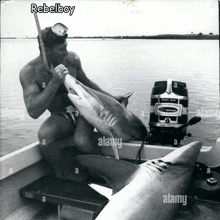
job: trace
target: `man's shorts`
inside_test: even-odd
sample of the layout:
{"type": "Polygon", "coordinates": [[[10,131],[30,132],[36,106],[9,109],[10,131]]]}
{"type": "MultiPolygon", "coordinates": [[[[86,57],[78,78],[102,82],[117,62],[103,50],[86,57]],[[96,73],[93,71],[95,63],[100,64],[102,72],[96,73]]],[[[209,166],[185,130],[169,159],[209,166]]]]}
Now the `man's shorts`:
{"type": "Polygon", "coordinates": [[[66,112],[64,112],[58,113],[62,115],[68,120],[75,125],[76,125],[77,121],[76,120],[77,116],[78,118],[79,112],[74,106],[70,105],[71,106],[66,107],[66,112]]]}

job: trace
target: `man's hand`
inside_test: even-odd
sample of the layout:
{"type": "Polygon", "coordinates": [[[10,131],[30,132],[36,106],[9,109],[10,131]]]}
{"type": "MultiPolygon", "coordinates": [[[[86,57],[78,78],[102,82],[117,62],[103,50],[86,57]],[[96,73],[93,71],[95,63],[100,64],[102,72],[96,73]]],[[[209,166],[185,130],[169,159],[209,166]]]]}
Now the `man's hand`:
{"type": "Polygon", "coordinates": [[[66,75],[67,74],[69,73],[68,69],[62,64],[59,64],[59,65],[55,67],[52,71],[53,75],[52,78],[52,82],[56,84],[60,84],[63,83],[66,75]]]}
{"type": "Polygon", "coordinates": [[[128,100],[133,93],[133,91],[131,92],[126,93],[124,96],[115,96],[114,98],[119,102],[126,107],[127,107],[128,103],[128,100]]]}

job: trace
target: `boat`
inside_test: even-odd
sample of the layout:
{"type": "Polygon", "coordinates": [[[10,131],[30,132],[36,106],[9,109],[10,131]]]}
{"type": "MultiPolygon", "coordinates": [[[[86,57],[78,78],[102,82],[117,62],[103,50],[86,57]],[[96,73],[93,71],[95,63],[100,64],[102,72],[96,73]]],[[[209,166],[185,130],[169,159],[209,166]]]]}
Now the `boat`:
{"type": "MultiPolygon", "coordinates": [[[[51,174],[52,170],[50,166],[43,158],[40,152],[39,146],[39,142],[35,142],[18,150],[0,158],[0,163],[1,171],[0,175],[1,195],[1,203],[0,219],[9,220],[44,220],[63,219],[86,220],[94,219],[101,210],[108,202],[108,195],[100,191],[104,188],[107,192],[111,191],[109,184],[102,179],[94,178],[84,184],[73,180],[57,178],[51,174]]],[[[145,161],[162,157],[168,154],[177,148],[181,146],[181,141],[187,134],[186,127],[194,124],[200,121],[200,118],[195,116],[188,121],[188,96],[186,83],[169,80],[156,82],[152,90],[151,99],[150,124],[150,132],[144,141],[135,141],[123,142],[117,147],[119,158],[134,163],[139,164],[145,161]]],[[[175,220],[187,220],[206,219],[220,219],[220,136],[212,146],[203,146],[198,157],[187,193],[189,205],[180,208],[175,220]]],[[[111,145],[103,144],[101,148],[103,155],[110,157],[116,156],[111,145]]]]}
{"type": "MultiPolygon", "coordinates": [[[[16,220],[20,219],[24,220],[39,219],[57,219],[57,210],[54,208],[46,208],[46,215],[45,212],[45,207],[48,207],[48,203],[46,202],[29,199],[22,197],[20,193],[24,187],[50,174],[51,170],[50,166],[42,158],[39,148],[39,143],[36,142],[0,158],[0,166],[2,170],[0,174],[1,196],[1,206],[0,219],[9,220],[16,220]],[[44,210],[43,214],[44,218],[38,218],[41,212],[44,210]]],[[[215,170],[217,180],[219,185],[220,181],[219,174],[220,176],[220,139],[219,137],[213,147],[207,146],[203,146],[199,155],[197,162],[206,166],[211,170],[209,171],[215,170]]],[[[145,161],[163,156],[176,149],[172,146],[151,145],[145,144],[142,149],[141,156],[141,160],[145,161]]],[[[137,153],[140,147],[141,143],[139,140],[134,142],[129,142],[123,143],[121,148],[119,148],[119,154],[121,159],[126,160],[135,161],[137,153]]],[[[203,203],[203,207],[207,203],[207,209],[212,206],[215,207],[216,212],[220,215],[220,201],[212,201],[211,198],[199,198],[199,195],[196,195],[192,198],[197,199],[196,202],[203,203]]],[[[109,146],[103,146],[102,149],[103,154],[110,157],[114,157],[113,149],[109,146]]],[[[214,184],[215,192],[220,193],[219,188],[216,192],[216,186],[214,184]]],[[[209,185],[211,189],[213,185],[209,185]]],[[[185,220],[189,218],[181,218],[185,220]]]]}

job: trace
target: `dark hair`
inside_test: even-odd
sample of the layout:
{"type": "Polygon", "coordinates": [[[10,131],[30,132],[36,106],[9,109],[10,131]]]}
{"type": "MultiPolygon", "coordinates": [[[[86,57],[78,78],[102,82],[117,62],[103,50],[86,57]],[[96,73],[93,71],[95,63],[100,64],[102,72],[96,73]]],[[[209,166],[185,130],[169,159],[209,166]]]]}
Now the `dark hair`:
{"type": "MultiPolygon", "coordinates": [[[[51,27],[47,27],[42,30],[41,31],[42,40],[44,44],[44,46],[49,48],[52,49],[55,45],[64,43],[65,39],[69,36],[66,34],[64,36],[60,37],[55,35],[52,31],[51,27]]],[[[39,36],[39,34],[37,37],[39,45],[39,48],[41,52],[40,44],[39,36]]]]}

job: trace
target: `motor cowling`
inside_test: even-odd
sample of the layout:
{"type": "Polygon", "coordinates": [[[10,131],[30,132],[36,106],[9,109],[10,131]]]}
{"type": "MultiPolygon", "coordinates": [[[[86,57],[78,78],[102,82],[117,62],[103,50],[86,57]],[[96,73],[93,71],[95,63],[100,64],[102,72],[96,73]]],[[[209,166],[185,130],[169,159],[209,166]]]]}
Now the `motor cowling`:
{"type": "Polygon", "coordinates": [[[180,142],[186,135],[187,129],[185,128],[178,130],[177,129],[184,124],[186,124],[188,120],[188,91],[186,85],[186,83],[177,81],[173,81],[171,78],[166,81],[159,81],[155,82],[151,95],[150,112],[150,117],[149,124],[151,137],[149,141],[152,145],[154,143],[171,144],[175,146],[178,146],[180,142]]]}

